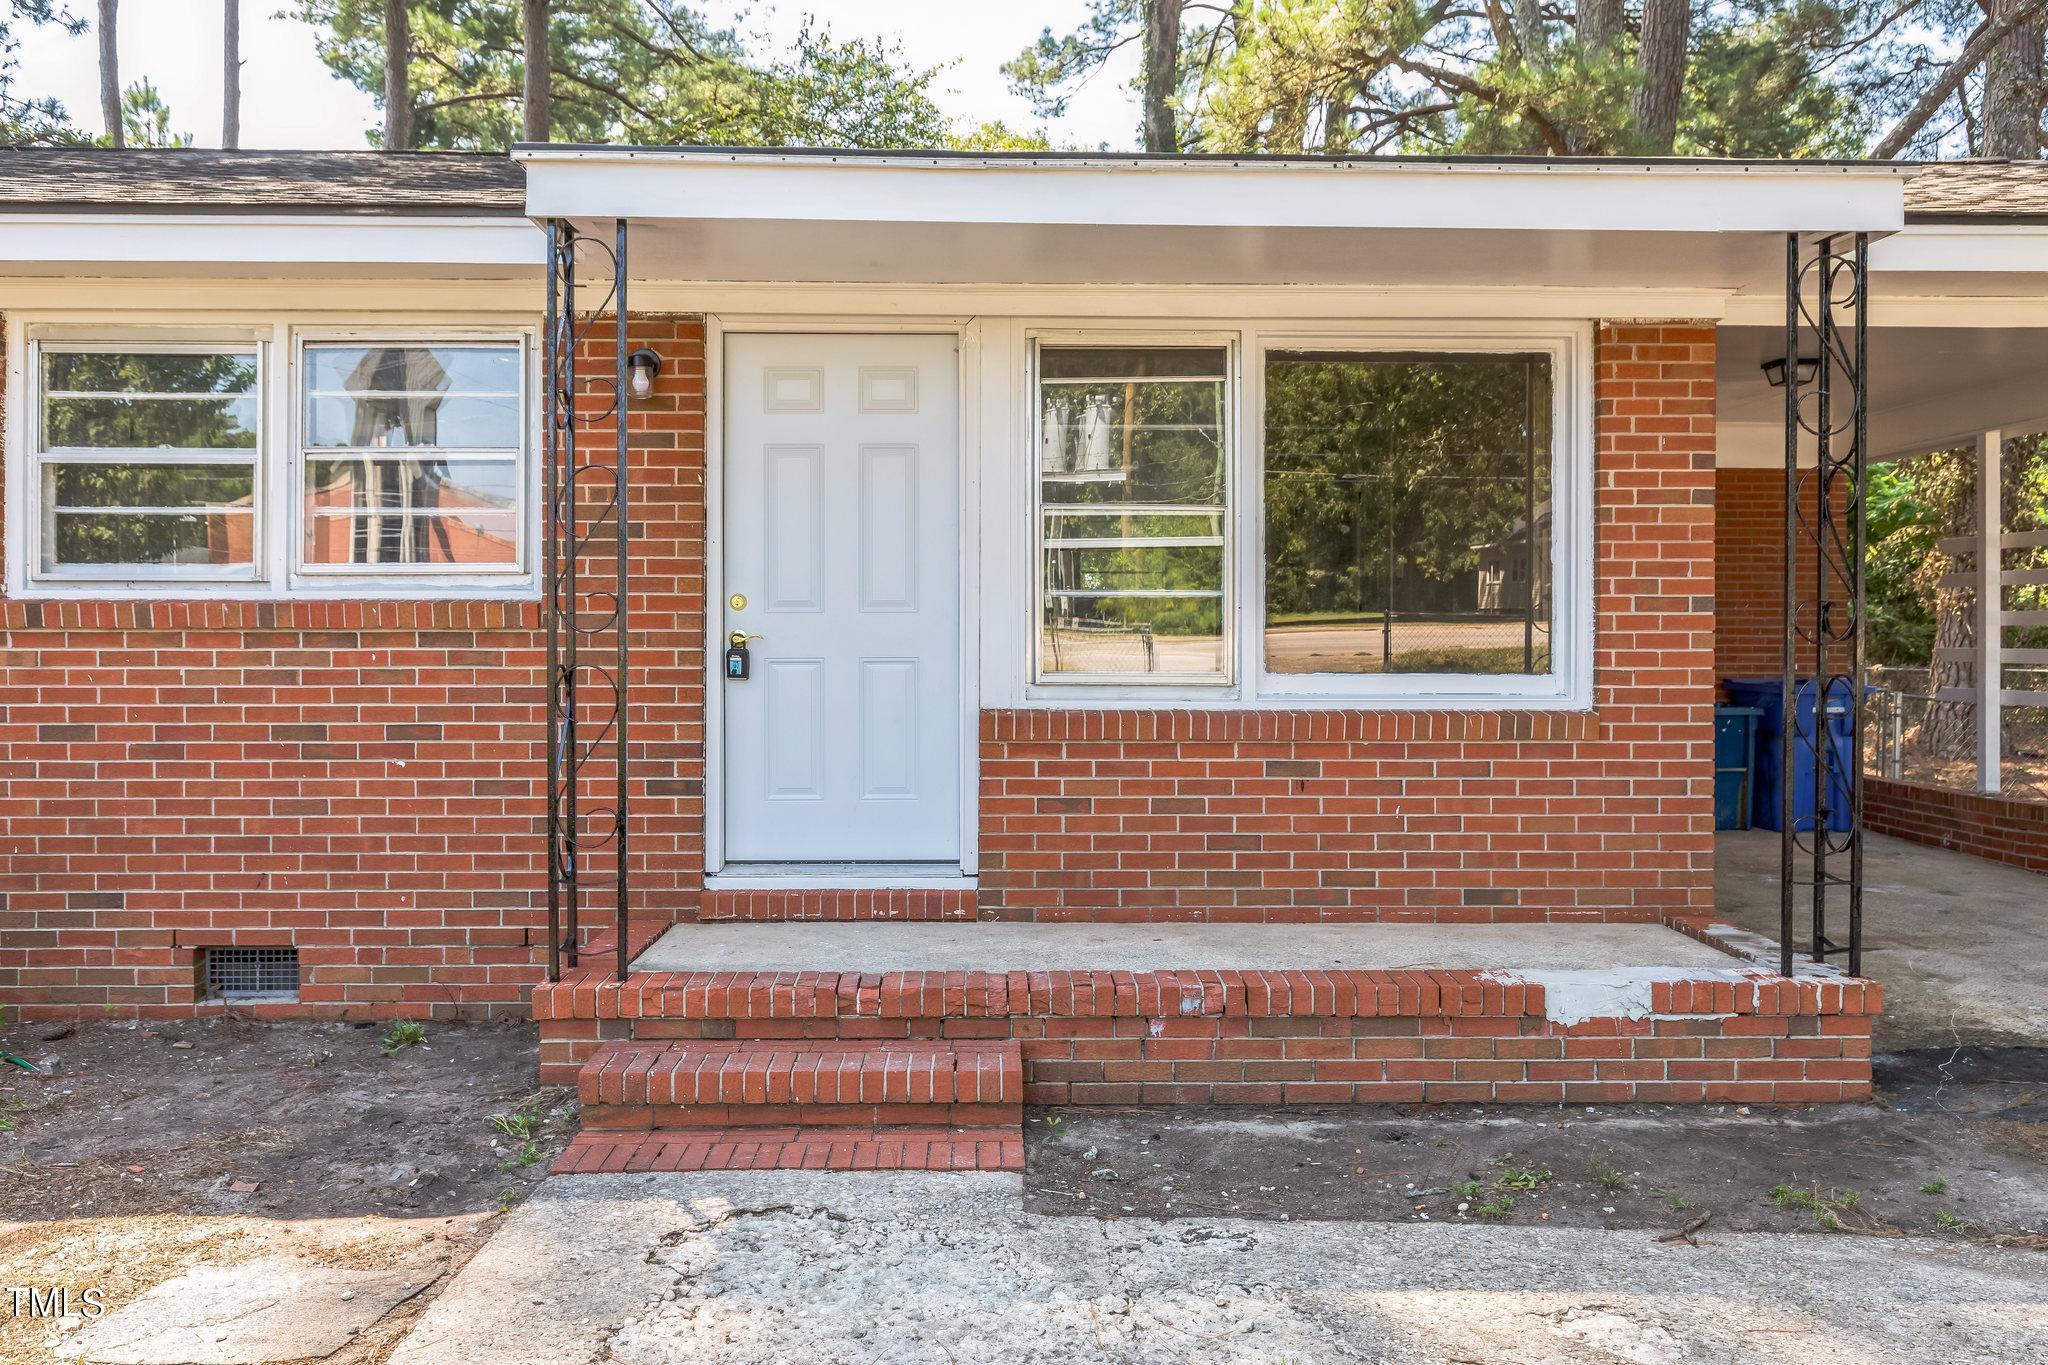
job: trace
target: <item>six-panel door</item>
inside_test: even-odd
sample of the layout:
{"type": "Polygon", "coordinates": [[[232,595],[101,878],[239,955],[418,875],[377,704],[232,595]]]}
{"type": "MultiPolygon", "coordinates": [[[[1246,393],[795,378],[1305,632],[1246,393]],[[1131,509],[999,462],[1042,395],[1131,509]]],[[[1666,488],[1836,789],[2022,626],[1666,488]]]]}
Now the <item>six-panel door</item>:
{"type": "Polygon", "coordinates": [[[961,739],[957,339],[950,335],[739,335],[726,342],[723,561],[722,641],[734,630],[749,634],[747,678],[724,677],[724,845],[728,863],[956,863],[960,853],[961,739]]]}

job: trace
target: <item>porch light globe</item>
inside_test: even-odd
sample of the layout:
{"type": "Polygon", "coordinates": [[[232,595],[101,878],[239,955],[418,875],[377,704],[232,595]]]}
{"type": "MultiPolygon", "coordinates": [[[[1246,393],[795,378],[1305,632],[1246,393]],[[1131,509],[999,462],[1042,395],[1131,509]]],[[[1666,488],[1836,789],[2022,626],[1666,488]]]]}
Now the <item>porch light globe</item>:
{"type": "Polygon", "coordinates": [[[655,351],[649,348],[641,348],[634,351],[627,359],[629,375],[628,385],[631,398],[643,400],[651,396],[655,379],[660,371],[661,359],[655,351]]]}

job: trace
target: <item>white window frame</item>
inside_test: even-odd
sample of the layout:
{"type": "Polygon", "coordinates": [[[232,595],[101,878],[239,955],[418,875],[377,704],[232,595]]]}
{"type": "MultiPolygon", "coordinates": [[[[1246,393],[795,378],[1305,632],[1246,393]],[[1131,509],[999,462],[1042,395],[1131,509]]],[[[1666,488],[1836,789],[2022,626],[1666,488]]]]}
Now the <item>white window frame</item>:
{"type": "Polygon", "coordinates": [[[8,317],[5,446],[5,577],[7,594],[20,599],[257,600],[534,600],[539,597],[539,327],[523,322],[445,324],[417,316],[313,323],[281,314],[137,322],[81,312],[71,317],[8,317]],[[304,345],[325,342],[415,344],[511,343],[520,346],[521,421],[517,563],[463,569],[302,565],[304,345]],[[258,355],[258,445],[250,452],[254,466],[254,563],[247,572],[192,565],[139,570],[133,566],[41,571],[41,352],[45,346],[74,350],[255,348],[258,355]]]}
{"type": "Polygon", "coordinates": [[[1108,690],[1132,689],[1146,699],[1183,690],[1194,695],[1212,695],[1235,687],[1239,672],[1237,616],[1237,499],[1240,495],[1240,336],[1235,330],[1133,331],[1100,328],[1069,330],[1031,328],[1024,335],[1026,373],[1024,411],[1028,417],[1027,476],[1030,623],[1025,655],[1033,695],[1056,694],[1075,688],[1099,698],[1108,690]],[[1047,347],[1221,349],[1225,357],[1223,408],[1220,429],[1224,442],[1224,507],[1222,515],[1220,669],[1218,673],[1094,674],[1047,671],[1041,653],[1045,612],[1044,532],[1045,510],[1040,464],[1043,457],[1043,409],[1039,387],[1040,348],[1047,347]]]}
{"type": "MultiPolygon", "coordinates": [[[[535,335],[532,329],[475,329],[353,327],[345,328],[298,328],[292,336],[293,402],[289,423],[290,445],[287,471],[292,482],[287,528],[291,579],[295,586],[346,584],[365,586],[402,582],[445,592],[498,583],[533,584],[538,494],[535,406],[535,335]],[[513,564],[482,564],[467,568],[397,564],[371,569],[354,564],[321,565],[304,560],[306,510],[303,489],[307,461],[327,457],[304,444],[310,404],[308,347],[326,345],[510,345],[518,347],[520,446],[515,462],[515,486],[521,491],[515,522],[519,542],[513,564]]],[[[433,447],[460,456],[457,448],[433,447]]]]}
{"type": "MultiPolygon", "coordinates": [[[[1015,433],[1024,450],[1012,465],[1021,526],[1017,606],[1007,609],[1020,631],[1019,674],[992,678],[1017,705],[1041,709],[1498,710],[1591,711],[1594,700],[1594,550],[1595,428],[1592,320],[1573,319],[1499,320],[1245,321],[1192,320],[1179,331],[1136,320],[1085,327],[1019,322],[1015,433]],[[1546,674],[1268,674],[1265,669],[1264,373],[1268,352],[1299,350],[1530,354],[1549,355],[1552,369],[1551,498],[1552,503],[1550,672],[1546,674]],[[1042,505],[1038,477],[1040,426],[1037,359],[1039,345],[1228,345],[1232,377],[1226,391],[1229,483],[1225,527],[1225,632],[1228,676],[1225,680],[1041,674],[1039,663],[1042,505]]],[[[992,526],[991,538],[1016,533],[992,526]]]]}

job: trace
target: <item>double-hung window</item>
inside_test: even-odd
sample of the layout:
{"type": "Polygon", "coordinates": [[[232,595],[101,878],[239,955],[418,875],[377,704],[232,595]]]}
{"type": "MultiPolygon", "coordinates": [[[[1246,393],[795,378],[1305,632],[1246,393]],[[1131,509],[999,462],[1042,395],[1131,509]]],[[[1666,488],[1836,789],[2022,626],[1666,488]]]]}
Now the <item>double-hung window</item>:
{"type": "Polygon", "coordinates": [[[178,331],[174,340],[125,340],[29,329],[20,478],[10,577],[23,590],[156,596],[207,593],[248,596],[526,592],[532,589],[533,436],[529,341],[524,334],[303,333],[275,321],[207,335],[178,331]]]}
{"type": "Polygon", "coordinates": [[[256,346],[136,345],[100,347],[44,344],[35,355],[37,397],[32,418],[36,520],[30,557],[40,575],[91,580],[127,578],[253,580],[259,569],[262,397],[261,351],[256,346]]]}

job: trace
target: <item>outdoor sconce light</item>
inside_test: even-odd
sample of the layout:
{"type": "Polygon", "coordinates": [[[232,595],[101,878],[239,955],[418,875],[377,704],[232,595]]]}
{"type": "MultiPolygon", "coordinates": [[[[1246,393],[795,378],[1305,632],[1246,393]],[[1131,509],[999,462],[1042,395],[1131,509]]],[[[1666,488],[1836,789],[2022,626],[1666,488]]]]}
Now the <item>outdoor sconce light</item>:
{"type": "Polygon", "coordinates": [[[661,358],[653,349],[644,347],[635,350],[628,356],[629,392],[634,399],[644,400],[651,395],[655,379],[660,372],[661,358]]]}
{"type": "MultiPolygon", "coordinates": [[[[1781,357],[1767,360],[1761,366],[1770,387],[1784,387],[1786,380],[1787,360],[1781,357]]],[[[1818,372],[1820,362],[1818,357],[1802,357],[1797,360],[1797,382],[1802,387],[1813,382],[1818,372]]]]}

